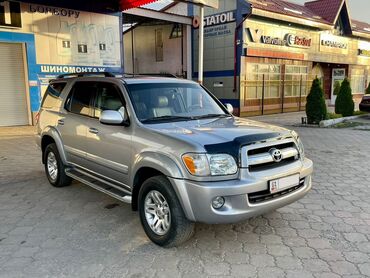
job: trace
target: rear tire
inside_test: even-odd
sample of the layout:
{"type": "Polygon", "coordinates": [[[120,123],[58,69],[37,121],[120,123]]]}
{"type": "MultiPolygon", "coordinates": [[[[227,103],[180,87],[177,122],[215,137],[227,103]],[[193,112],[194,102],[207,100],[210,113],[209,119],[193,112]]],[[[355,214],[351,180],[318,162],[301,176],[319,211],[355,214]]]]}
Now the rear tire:
{"type": "Polygon", "coordinates": [[[188,220],[185,215],[176,194],[173,189],[171,184],[167,178],[163,176],[156,176],[146,180],[140,189],[138,198],[139,204],[139,210],[141,222],[145,232],[151,241],[160,246],[169,248],[180,245],[192,237],[194,230],[194,223],[188,220]]]}
{"type": "Polygon", "coordinates": [[[65,166],[62,161],[59,154],[57,147],[55,143],[52,143],[47,146],[44,152],[45,169],[46,175],[48,179],[50,184],[55,187],[63,187],[68,186],[72,183],[72,178],[68,177],[65,173],[65,166]]]}

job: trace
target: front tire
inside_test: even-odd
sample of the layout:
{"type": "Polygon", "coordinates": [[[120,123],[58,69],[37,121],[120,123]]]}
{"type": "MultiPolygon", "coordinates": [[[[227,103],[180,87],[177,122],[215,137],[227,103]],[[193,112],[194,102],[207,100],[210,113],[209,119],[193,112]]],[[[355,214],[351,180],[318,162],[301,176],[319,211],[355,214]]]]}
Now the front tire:
{"type": "Polygon", "coordinates": [[[165,176],[156,176],[146,180],[140,189],[138,199],[139,197],[139,210],[141,222],[145,232],[151,241],[160,246],[165,247],[174,247],[179,245],[191,238],[194,232],[194,223],[188,220],[185,215],[178,199],[173,189],[171,184],[165,176]]]}
{"type": "Polygon", "coordinates": [[[65,174],[65,167],[60,157],[56,144],[52,143],[47,146],[44,152],[45,171],[50,184],[55,187],[64,187],[70,185],[72,181],[72,179],[65,174]]]}

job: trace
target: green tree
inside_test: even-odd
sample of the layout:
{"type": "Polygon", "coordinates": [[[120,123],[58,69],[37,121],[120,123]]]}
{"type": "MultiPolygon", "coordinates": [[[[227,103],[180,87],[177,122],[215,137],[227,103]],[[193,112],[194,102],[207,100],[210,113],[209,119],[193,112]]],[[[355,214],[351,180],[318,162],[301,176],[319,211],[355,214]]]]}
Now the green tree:
{"type": "Polygon", "coordinates": [[[339,93],[341,86],[341,82],[339,81],[335,81],[334,86],[334,94],[336,97],[339,93]]]}
{"type": "Polygon", "coordinates": [[[318,78],[317,78],[313,80],[312,86],[309,94],[307,97],[306,111],[308,123],[311,124],[318,124],[318,123],[326,118],[327,110],[325,101],[324,94],[322,87],[318,78]]]}
{"type": "Polygon", "coordinates": [[[353,116],[354,112],[354,103],[352,93],[352,91],[349,80],[346,78],[342,83],[341,88],[335,102],[335,112],[336,114],[340,114],[345,117],[349,116],[353,116]]]}
{"type": "Polygon", "coordinates": [[[370,82],[365,92],[366,94],[370,94],[370,82]]]}

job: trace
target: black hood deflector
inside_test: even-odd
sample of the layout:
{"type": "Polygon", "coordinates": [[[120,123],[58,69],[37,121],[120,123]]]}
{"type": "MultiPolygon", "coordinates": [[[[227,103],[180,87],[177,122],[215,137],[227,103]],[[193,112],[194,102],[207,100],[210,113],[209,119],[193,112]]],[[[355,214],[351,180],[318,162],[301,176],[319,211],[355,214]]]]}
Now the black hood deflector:
{"type": "Polygon", "coordinates": [[[255,134],[237,137],[232,141],[227,142],[223,143],[207,145],[204,146],[208,154],[228,154],[234,157],[237,162],[239,161],[239,153],[240,149],[244,146],[274,138],[278,138],[284,135],[278,132],[272,132],[274,133],[269,133],[255,134]]]}

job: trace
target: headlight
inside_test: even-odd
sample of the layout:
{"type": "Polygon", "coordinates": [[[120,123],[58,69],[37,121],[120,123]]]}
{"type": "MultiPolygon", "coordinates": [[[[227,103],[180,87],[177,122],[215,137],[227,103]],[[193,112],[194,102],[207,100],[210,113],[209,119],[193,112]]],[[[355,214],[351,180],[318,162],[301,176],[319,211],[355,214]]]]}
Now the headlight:
{"type": "Polygon", "coordinates": [[[184,154],[182,159],[186,167],[191,174],[195,176],[215,176],[232,175],[237,173],[237,165],[234,158],[230,155],[226,154],[184,154]]]}
{"type": "Polygon", "coordinates": [[[291,133],[294,138],[296,141],[299,153],[300,153],[300,158],[303,159],[305,158],[305,153],[303,144],[297,132],[293,131],[291,133]]]}
{"type": "Polygon", "coordinates": [[[225,154],[218,154],[214,155],[207,155],[208,157],[210,167],[211,175],[215,176],[220,175],[231,175],[236,173],[237,171],[237,166],[235,160],[231,155],[225,154]]]}

